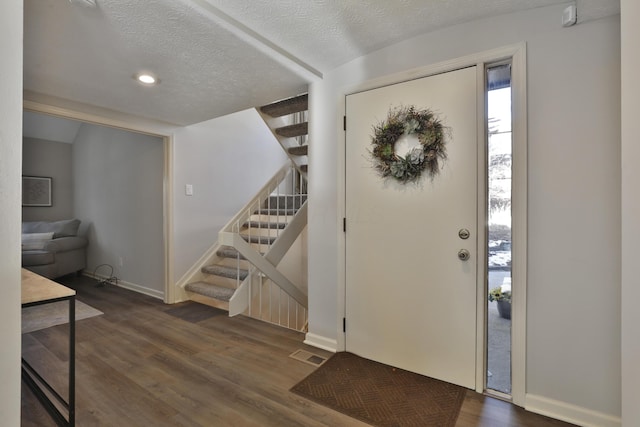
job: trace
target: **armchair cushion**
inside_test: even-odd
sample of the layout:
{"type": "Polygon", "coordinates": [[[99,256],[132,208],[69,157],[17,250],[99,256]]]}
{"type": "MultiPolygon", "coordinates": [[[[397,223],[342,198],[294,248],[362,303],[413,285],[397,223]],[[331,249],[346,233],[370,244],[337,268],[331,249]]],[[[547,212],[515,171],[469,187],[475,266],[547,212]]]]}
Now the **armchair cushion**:
{"type": "Polygon", "coordinates": [[[41,221],[31,222],[22,222],[22,233],[36,233],[53,232],[53,238],[56,239],[61,237],[76,236],[80,225],[81,221],[77,219],[73,219],[69,220],[64,220],[52,222],[41,221]]]}
{"type": "Polygon", "coordinates": [[[76,249],[83,248],[87,245],[87,239],[83,237],[71,236],[73,237],[67,237],[55,238],[46,242],[42,250],[53,252],[64,252],[76,249]]]}
{"type": "Polygon", "coordinates": [[[30,233],[22,234],[22,250],[40,250],[44,249],[45,245],[53,238],[54,232],[47,232],[45,233],[30,233]]]}

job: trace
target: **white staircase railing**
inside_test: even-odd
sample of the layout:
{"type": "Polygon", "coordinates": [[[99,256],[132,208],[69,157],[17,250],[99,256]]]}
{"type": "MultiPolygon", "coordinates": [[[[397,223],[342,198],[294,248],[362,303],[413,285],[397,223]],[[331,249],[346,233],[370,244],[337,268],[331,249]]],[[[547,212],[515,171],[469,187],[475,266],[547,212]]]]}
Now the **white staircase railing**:
{"type": "Polygon", "coordinates": [[[306,325],[308,301],[306,291],[301,285],[294,283],[279,270],[277,266],[306,226],[307,220],[306,194],[301,193],[306,189],[306,180],[293,165],[287,165],[279,170],[258,192],[223,228],[219,233],[218,244],[234,247],[238,253],[238,261],[247,260],[251,265],[247,278],[239,284],[235,293],[229,302],[229,312],[231,316],[242,313],[269,322],[293,329],[302,330],[306,325]]]}

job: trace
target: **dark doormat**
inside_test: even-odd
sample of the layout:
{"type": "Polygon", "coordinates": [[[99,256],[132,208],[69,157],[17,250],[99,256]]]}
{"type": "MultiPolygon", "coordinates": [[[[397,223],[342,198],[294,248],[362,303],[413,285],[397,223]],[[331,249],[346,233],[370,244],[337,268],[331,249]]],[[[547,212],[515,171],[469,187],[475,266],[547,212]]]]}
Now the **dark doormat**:
{"type": "Polygon", "coordinates": [[[166,313],[186,321],[193,323],[197,323],[215,316],[227,314],[224,310],[218,309],[204,304],[188,301],[189,302],[179,303],[165,311],[166,313]]]}
{"type": "Polygon", "coordinates": [[[294,393],[320,404],[375,426],[409,426],[424,427],[429,426],[446,427],[455,425],[466,391],[462,387],[365,359],[347,352],[341,352],[334,355],[306,378],[291,389],[294,393]]]}

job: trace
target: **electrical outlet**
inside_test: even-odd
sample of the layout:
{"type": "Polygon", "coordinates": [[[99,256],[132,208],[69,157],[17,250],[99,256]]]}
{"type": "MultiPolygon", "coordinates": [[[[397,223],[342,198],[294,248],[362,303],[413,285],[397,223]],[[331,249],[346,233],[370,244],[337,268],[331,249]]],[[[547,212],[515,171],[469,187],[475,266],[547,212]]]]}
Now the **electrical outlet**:
{"type": "Polygon", "coordinates": [[[193,194],[193,185],[191,184],[186,184],[185,187],[185,194],[188,196],[192,196],[193,194]]]}

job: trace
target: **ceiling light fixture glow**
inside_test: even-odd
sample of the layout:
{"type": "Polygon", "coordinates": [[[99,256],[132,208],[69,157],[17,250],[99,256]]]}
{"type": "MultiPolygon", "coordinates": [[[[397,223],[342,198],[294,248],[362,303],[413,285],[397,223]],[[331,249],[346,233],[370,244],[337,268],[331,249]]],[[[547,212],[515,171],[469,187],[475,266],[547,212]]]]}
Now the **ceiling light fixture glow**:
{"type": "Polygon", "coordinates": [[[136,80],[141,83],[145,85],[154,85],[158,83],[158,79],[154,76],[152,74],[146,73],[141,73],[137,75],[136,76],[136,80]]]}

